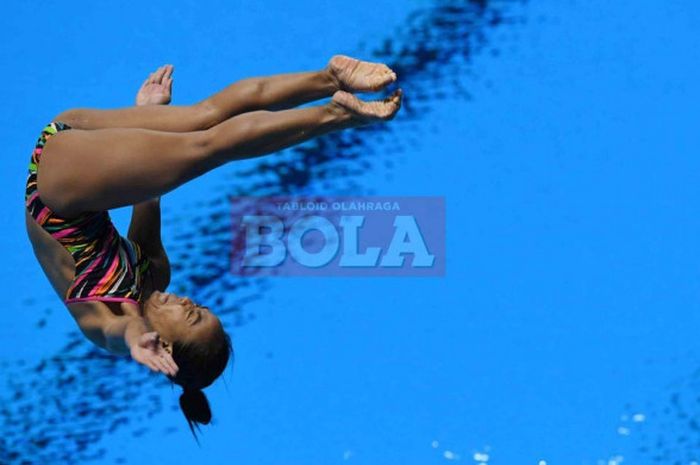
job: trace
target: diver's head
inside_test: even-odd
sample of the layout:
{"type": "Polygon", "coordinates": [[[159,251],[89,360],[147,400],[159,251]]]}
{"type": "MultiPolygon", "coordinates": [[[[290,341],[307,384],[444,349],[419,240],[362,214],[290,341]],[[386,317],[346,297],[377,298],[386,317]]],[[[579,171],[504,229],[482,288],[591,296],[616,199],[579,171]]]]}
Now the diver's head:
{"type": "Polygon", "coordinates": [[[207,399],[201,389],[211,385],[225,370],[233,350],[230,338],[224,330],[219,318],[207,308],[197,305],[188,298],[156,291],[143,303],[143,317],[154,331],[158,332],[163,348],[171,354],[178,367],[178,371],[175,377],[167,376],[175,383],[183,387],[183,392],[180,398],[180,406],[194,435],[193,424],[208,424],[211,420],[211,413],[207,399]]]}

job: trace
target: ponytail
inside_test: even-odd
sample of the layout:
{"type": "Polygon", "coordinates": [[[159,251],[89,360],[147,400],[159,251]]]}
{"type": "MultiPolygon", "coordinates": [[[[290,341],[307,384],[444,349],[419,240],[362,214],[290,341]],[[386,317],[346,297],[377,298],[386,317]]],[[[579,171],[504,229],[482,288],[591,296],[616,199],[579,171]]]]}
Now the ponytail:
{"type": "Polygon", "coordinates": [[[212,415],[207,397],[202,390],[185,387],[179,399],[180,407],[196,440],[199,443],[194,427],[199,431],[199,424],[209,424],[211,420],[212,415]]]}
{"type": "Polygon", "coordinates": [[[233,353],[233,348],[229,336],[220,325],[217,332],[204,343],[172,341],[172,356],[179,369],[177,374],[173,377],[168,377],[172,382],[181,386],[183,390],[179,398],[179,405],[198,444],[199,444],[195,428],[200,431],[199,425],[208,425],[211,421],[212,415],[208,399],[202,390],[213,383],[215,379],[221,375],[225,369],[229,360],[233,353]]]}

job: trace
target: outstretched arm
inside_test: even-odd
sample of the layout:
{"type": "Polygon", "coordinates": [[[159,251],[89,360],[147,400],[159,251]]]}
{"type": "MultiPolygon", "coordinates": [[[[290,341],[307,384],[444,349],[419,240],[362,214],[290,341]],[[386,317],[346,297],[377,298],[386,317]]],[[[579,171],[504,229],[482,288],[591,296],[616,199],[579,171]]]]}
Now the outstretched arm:
{"type": "Polygon", "coordinates": [[[115,354],[128,354],[136,361],[148,367],[155,372],[160,372],[173,376],[177,373],[178,368],[171,356],[161,344],[158,333],[154,331],[149,331],[143,318],[139,316],[119,316],[112,319],[103,329],[106,349],[115,354]]]}
{"type": "Polygon", "coordinates": [[[97,346],[117,355],[130,355],[132,359],[156,372],[161,372],[172,376],[177,373],[178,368],[171,355],[162,345],[156,332],[150,330],[142,316],[130,315],[116,315],[102,302],[71,303],[69,309],[83,334],[97,346]]]}
{"type": "Polygon", "coordinates": [[[169,260],[161,240],[161,220],[160,197],[133,205],[131,221],[127,237],[140,245],[143,251],[151,262],[151,271],[153,279],[154,290],[165,291],[170,282],[171,272],[169,260]]]}
{"type": "MultiPolygon", "coordinates": [[[[161,223],[160,196],[134,205],[128,234],[128,238],[138,243],[151,262],[151,272],[153,277],[155,290],[165,291],[169,283],[171,273],[169,261],[161,240],[161,223]]],[[[172,95],[172,66],[168,65],[161,67],[150,75],[143,83],[136,96],[136,106],[166,105],[170,103],[172,95]]]]}

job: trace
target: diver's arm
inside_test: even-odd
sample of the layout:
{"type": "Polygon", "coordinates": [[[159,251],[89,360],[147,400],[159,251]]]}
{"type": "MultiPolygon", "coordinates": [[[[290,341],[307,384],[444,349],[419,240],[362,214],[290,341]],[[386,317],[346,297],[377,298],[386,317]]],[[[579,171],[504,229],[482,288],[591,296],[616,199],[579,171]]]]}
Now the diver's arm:
{"type": "Polygon", "coordinates": [[[171,356],[161,345],[158,333],[154,331],[150,331],[142,317],[138,316],[116,316],[104,327],[105,345],[108,351],[116,354],[129,355],[136,361],[148,367],[155,372],[159,372],[173,376],[177,373],[177,366],[171,356]]]}
{"type": "Polygon", "coordinates": [[[155,290],[165,291],[169,283],[171,275],[169,259],[162,243],[161,234],[161,220],[160,197],[139,203],[133,206],[132,217],[128,233],[128,238],[138,243],[151,262],[154,285],[155,290]]]}
{"type": "Polygon", "coordinates": [[[142,317],[130,315],[115,315],[101,302],[71,304],[69,308],[83,334],[97,346],[117,355],[130,355],[132,359],[148,367],[154,371],[172,375],[177,372],[177,366],[171,356],[160,344],[158,333],[150,330],[142,317]]]}
{"type": "Polygon", "coordinates": [[[139,338],[144,334],[148,332],[148,329],[143,318],[139,317],[123,315],[124,316],[116,316],[104,326],[102,330],[105,342],[104,348],[113,354],[122,355],[129,355],[131,347],[137,344],[139,338]]]}
{"type": "Polygon", "coordinates": [[[161,239],[161,219],[160,196],[152,199],[133,205],[132,211],[132,215],[127,237],[139,244],[144,252],[150,257],[164,252],[163,245],[161,239]]]}
{"type": "MultiPolygon", "coordinates": [[[[170,264],[161,239],[161,221],[160,197],[133,205],[132,216],[128,234],[128,238],[138,243],[151,262],[150,272],[153,278],[153,284],[154,290],[165,291],[170,281],[170,264]]],[[[171,102],[172,88],[172,78],[173,66],[165,65],[149,75],[143,83],[136,96],[136,106],[158,106],[167,105],[171,102]]]]}

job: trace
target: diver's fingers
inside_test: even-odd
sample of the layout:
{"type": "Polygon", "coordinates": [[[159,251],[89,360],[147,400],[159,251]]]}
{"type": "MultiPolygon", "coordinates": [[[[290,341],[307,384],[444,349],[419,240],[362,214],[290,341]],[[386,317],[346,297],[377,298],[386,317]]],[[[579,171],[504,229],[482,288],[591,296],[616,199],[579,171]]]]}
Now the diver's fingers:
{"type": "Polygon", "coordinates": [[[170,354],[166,353],[162,358],[162,359],[168,367],[171,375],[174,376],[176,375],[179,369],[179,368],[170,355],[170,354]]]}
{"type": "Polygon", "coordinates": [[[165,374],[169,374],[169,369],[165,362],[162,359],[156,358],[153,361],[154,365],[157,367],[157,371],[161,372],[165,374]]]}
{"type": "Polygon", "coordinates": [[[164,78],[163,83],[162,83],[168,90],[168,91],[172,92],[172,87],[173,79],[171,78],[164,78]]]}
{"type": "Polygon", "coordinates": [[[153,371],[156,372],[160,371],[153,361],[149,359],[150,360],[145,360],[141,363],[143,364],[153,371]]]}
{"type": "Polygon", "coordinates": [[[166,66],[161,66],[156,73],[155,79],[155,83],[161,83],[164,76],[166,72],[166,66]]]}
{"type": "Polygon", "coordinates": [[[174,370],[166,358],[162,355],[156,357],[156,361],[157,365],[164,374],[173,376],[175,375],[174,370]]]}

